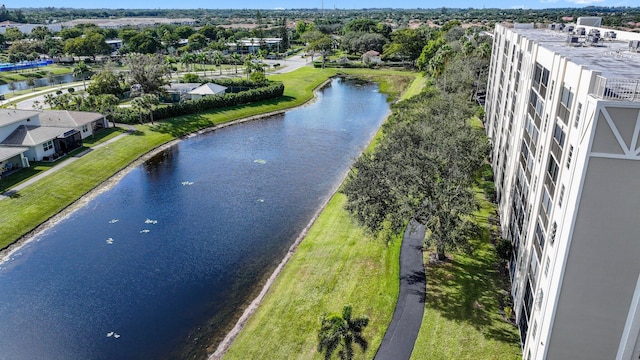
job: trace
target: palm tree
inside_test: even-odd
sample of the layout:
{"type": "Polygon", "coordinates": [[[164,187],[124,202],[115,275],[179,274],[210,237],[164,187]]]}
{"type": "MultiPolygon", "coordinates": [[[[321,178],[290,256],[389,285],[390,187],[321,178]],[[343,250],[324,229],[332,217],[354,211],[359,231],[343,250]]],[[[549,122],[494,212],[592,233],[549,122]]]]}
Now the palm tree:
{"type": "Polygon", "coordinates": [[[249,77],[254,67],[253,61],[253,57],[251,54],[247,54],[244,58],[244,61],[245,71],[247,75],[247,79],[249,79],[249,77]]]}
{"type": "Polygon", "coordinates": [[[115,95],[109,94],[99,95],[99,106],[100,112],[106,116],[108,112],[111,116],[114,128],[116,126],[115,119],[113,116],[115,106],[119,104],[119,99],[115,95]]]}
{"type": "Polygon", "coordinates": [[[190,66],[193,62],[194,64],[195,59],[195,55],[191,53],[184,53],[181,57],[180,61],[185,67],[187,72],[188,70],[189,72],[190,66]]]}
{"type": "Polygon", "coordinates": [[[198,54],[197,55],[197,61],[202,65],[203,69],[203,77],[206,77],[206,69],[205,65],[207,61],[207,54],[202,52],[198,54]]]}
{"type": "Polygon", "coordinates": [[[219,65],[219,74],[222,75],[222,63],[223,63],[225,58],[224,58],[223,54],[219,51],[215,51],[213,54],[213,58],[214,62],[218,67],[219,65]]]}
{"type": "Polygon", "coordinates": [[[324,352],[324,360],[329,360],[339,347],[338,354],[341,360],[351,360],[353,357],[353,343],[359,344],[364,353],[368,346],[368,342],[363,338],[362,333],[363,329],[368,325],[369,320],[366,316],[352,319],[352,307],[349,305],[345,305],[341,314],[336,313],[329,315],[325,314],[322,318],[321,328],[318,335],[318,352],[324,352]]]}
{"type": "Polygon", "coordinates": [[[85,61],[79,61],[78,63],[74,65],[73,70],[73,76],[76,77],[80,77],[82,78],[84,90],[86,91],[86,86],[84,74],[89,70],[89,67],[83,62],[85,61]]]}
{"type": "Polygon", "coordinates": [[[242,58],[240,54],[236,53],[234,53],[230,55],[230,58],[233,63],[235,67],[235,74],[239,73],[238,72],[237,64],[240,62],[241,62],[242,58]]]}

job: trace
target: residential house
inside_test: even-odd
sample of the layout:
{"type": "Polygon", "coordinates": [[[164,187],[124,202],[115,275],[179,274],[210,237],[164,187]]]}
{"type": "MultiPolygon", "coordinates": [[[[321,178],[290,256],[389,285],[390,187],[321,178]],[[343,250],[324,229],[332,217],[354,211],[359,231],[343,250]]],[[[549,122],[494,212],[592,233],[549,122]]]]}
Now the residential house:
{"type": "Polygon", "coordinates": [[[41,126],[46,127],[72,128],[76,130],[80,133],[81,139],[85,139],[101,129],[108,127],[108,122],[103,114],[92,112],[71,111],[63,110],[48,110],[46,111],[42,111],[39,116],[41,126]]]}
{"type": "Polygon", "coordinates": [[[378,64],[382,62],[379,52],[372,50],[365,52],[362,56],[362,61],[366,64],[378,64]]]}
{"type": "Polygon", "coordinates": [[[166,94],[162,96],[161,101],[168,102],[178,102],[182,100],[191,100],[191,95],[187,94],[191,91],[201,86],[201,83],[171,83],[163,86],[166,94]]]}
{"type": "Polygon", "coordinates": [[[218,95],[222,95],[227,91],[227,87],[212,83],[206,83],[195,89],[188,92],[192,100],[196,100],[208,96],[218,95]]]}
{"type": "Polygon", "coordinates": [[[107,127],[108,123],[102,114],[86,112],[60,111],[45,111],[6,109],[0,109],[0,174],[16,168],[28,167],[30,161],[52,160],[82,145],[82,139],[91,135],[101,128],[107,127]]]}

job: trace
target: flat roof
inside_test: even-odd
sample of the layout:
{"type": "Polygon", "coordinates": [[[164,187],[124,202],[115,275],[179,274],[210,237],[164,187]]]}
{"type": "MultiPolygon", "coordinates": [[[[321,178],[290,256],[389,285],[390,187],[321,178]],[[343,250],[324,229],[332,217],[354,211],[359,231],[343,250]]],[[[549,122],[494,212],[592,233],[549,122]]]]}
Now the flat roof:
{"type": "MultiPolygon", "coordinates": [[[[582,65],[591,70],[600,71],[603,77],[610,79],[640,79],[640,53],[629,52],[629,42],[621,40],[611,40],[603,39],[604,33],[608,31],[614,31],[609,29],[599,28],[601,34],[601,38],[597,46],[581,45],[576,46],[568,44],[566,41],[569,34],[562,31],[543,29],[510,29],[514,32],[534,41],[542,47],[561,55],[571,60],[575,64],[582,65]]],[[[618,39],[624,39],[624,32],[616,31],[618,39]]],[[[584,27],[588,30],[592,27],[584,27]]],[[[580,41],[584,41],[582,36],[580,41]]]]}

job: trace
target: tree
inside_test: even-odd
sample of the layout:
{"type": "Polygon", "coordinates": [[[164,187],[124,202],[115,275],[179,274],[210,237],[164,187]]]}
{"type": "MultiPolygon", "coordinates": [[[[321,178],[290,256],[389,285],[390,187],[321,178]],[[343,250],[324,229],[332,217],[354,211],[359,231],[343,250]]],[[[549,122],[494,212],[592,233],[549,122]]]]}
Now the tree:
{"type": "Polygon", "coordinates": [[[213,60],[215,64],[219,67],[219,74],[222,75],[222,65],[225,59],[221,51],[215,51],[213,54],[213,60]]]}
{"type": "Polygon", "coordinates": [[[407,28],[409,29],[401,29],[391,33],[392,42],[386,45],[384,49],[384,56],[399,56],[404,60],[408,60],[412,62],[416,60],[420,54],[427,40],[427,34],[423,30],[407,28]]]}
{"type": "Polygon", "coordinates": [[[237,66],[242,60],[242,59],[241,55],[237,53],[234,53],[230,55],[230,58],[233,63],[235,67],[235,71],[236,75],[238,73],[238,69],[237,66]]]}
{"type": "Polygon", "coordinates": [[[358,159],[342,190],[348,197],[346,208],[358,222],[375,233],[387,226],[394,232],[399,232],[409,220],[414,219],[428,228],[431,234],[427,242],[435,244],[438,258],[444,258],[446,249],[464,248],[472,228],[470,218],[475,208],[475,198],[471,188],[474,177],[484,160],[488,144],[480,130],[471,128],[465,121],[470,115],[467,95],[455,94],[424,93],[400,104],[389,121],[386,135],[373,152],[358,159]]]}
{"type": "Polygon", "coordinates": [[[93,76],[92,77],[92,82],[87,88],[87,92],[92,95],[96,95],[110,94],[116,96],[122,96],[123,90],[118,77],[109,69],[107,68],[93,76]]]}
{"type": "Polygon", "coordinates": [[[50,30],[45,26],[37,26],[32,29],[30,34],[33,39],[39,40],[43,40],[47,37],[52,35],[50,30]]]}
{"type": "Polygon", "coordinates": [[[202,65],[203,71],[203,76],[206,77],[206,64],[208,60],[208,57],[206,53],[202,53],[202,52],[196,55],[196,60],[202,65]]]}
{"type": "Polygon", "coordinates": [[[119,99],[115,96],[111,94],[103,94],[97,96],[98,100],[98,108],[101,113],[105,115],[110,114],[113,122],[113,127],[116,127],[115,120],[113,117],[113,113],[115,108],[119,103],[119,99]]]}
{"type": "Polygon", "coordinates": [[[203,48],[207,45],[208,40],[207,37],[202,34],[198,33],[194,33],[188,37],[188,47],[190,51],[194,51],[199,50],[203,48]]]}
{"type": "Polygon", "coordinates": [[[26,83],[28,87],[33,89],[35,86],[35,80],[33,78],[29,78],[26,83]]]}
{"type": "Polygon", "coordinates": [[[131,54],[125,60],[130,69],[129,73],[132,84],[138,84],[146,94],[159,94],[163,92],[163,87],[167,82],[165,76],[170,74],[168,68],[164,62],[164,58],[160,54],[153,55],[131,54]]]}
{"type": "Polygon", "coordinates": [[[89,71],[89,67],[83,62],[85,61],[80,61],[73,66],[73,76],[77,78],[82,78],[84,90],[86,91],[85,73],[89,71]]]}
{"type": "Polygon", "coordinates": [[[13,92],[14,93],[17,88],[16,84],[14,83],[16,82],[10,82],[8,85],[9,90],[13,92]]]}
{"type": "Polygon", "coordinates": [[[66,40],[64,48],[65,52],[70,54],[74,54],[77,56],[86,56],[91,57],[95,60],[96,55],[110,54],[111,50],[110,46],[105,43],[106,39],[103,35],[96,31],[89,31],[83,36],[66,40]]]}
{"type": "Polygon", "coordinates": [[[131,101],[132,107],[139,113],[140,119],[140,123],[143,124],[143,115],[149,114],[151,124],[154,124],[153,111],[153,106],[158,104],[159,102],[158,96],[154,94],[145,94],[141,96],[136,98],[131,101]]]}
{"type": "Polygon", "coordinates": [[[192,64],[196,61],[196,57],[195,54],[188,52],[184,52],[186,53],[183,53],[180,59],[180,61],[183,65],[185,67],[186,71],[189,71],[191,67],[191,63],[192,64]]]}
{"type": "Polygon", "coordinates": [[[148,31],[142,31],[144,32],[137,33],[126,42],[126,51],[144,54],[155,54],[161,46],[160,42],[154,35],[154,34],[148,31]]]}
{"type": "Polygon", "coordinates": [[[325,360],[330,360],[333,354],[337,349],[340,359],[349,360],[353,358],[354,351],[353,346],[354,343],[360,346],[364,353],[367,349],[368,343],[362,335],[364,328],[368,325],[369,319],[365,317],[352,318],[352,308],[349,304],[343,307],[342,314],[324,314],[321,320],[321,327],[318,336],[318,351],[324,353],[325,360]]]}

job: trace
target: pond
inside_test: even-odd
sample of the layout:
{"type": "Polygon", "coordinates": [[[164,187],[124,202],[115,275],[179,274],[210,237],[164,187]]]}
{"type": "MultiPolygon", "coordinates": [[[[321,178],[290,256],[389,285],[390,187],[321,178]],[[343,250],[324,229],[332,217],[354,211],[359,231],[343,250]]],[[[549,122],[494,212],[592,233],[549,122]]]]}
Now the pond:
{"type": "Polygon", "coordinates": [[[5,359],[133,359],[202,358],[208,345],[221,338],[275,267],[314,214],[340,183],[351,164],[369,142],[390,111],[385,96],[379,93],[375,85],[334,79],[330,85],[319,91],[315,102],[282,115],[229,127],[184,140],[133,170],[114,186],[62,221],[37,236],[0,265],[0,348],[5,359]]]}
{"type": "MultiPolygon", "coordinates": [[[[53,84],[56,85],[68,83],[82,80],[81,78],[77,78],[70,74],[63,75],[58,75],[53,77],[53,84]]],[[[31,88],[26,81],[16,81],[12,83],[15,85],[15,91],[26,90],[31,88]]],[[[46,78],[38,78],[34,80],[34,87],[43,87],[51,85],[51,82],[46,78]]],[[[5,94],[14,91],[9,84],[2,84],[0,87],[0,94],[5,94]]]]}

